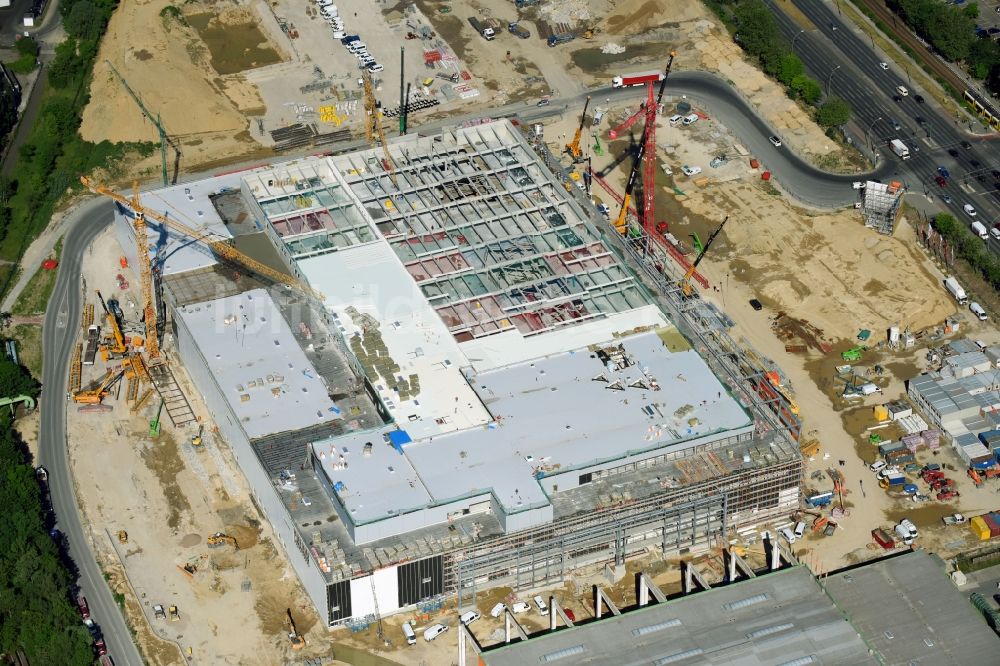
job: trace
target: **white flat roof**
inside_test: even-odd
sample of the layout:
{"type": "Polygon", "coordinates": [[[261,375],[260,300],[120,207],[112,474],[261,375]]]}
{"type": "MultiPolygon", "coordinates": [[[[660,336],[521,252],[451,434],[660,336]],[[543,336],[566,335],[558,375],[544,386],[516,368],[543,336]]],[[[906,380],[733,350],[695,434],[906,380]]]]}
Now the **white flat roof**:
{"type": "MultiPolygon", "coordinates": [[[[389,511],[405,512],[427,504],[439,504],[492,492],[508,514],[550,503],[542,479],[568,472],[578,473],[615,460],[650,457],[650,451],[672,447],[690,447],[714,434],[752,427],[752,419],[730,395],[695,350],[670,352],[657,333],[647,333],[607,343],[607,347],[621,345],[629,367],[603,366],[597,353],[586,348],[558,354],[532,362],[472,375],[470,381],[495,418],[490,425],[405,444],[401,454],[383,439],[396,428],[357,434],[314,444],[332,482],[345,484],[338,496],[356,523],[384,519],[389,511]],[[347,468],[333,468],[346,447],[347,468]],[[361,456],[366,441],[373,444],[370,458],[361,456]]],[[[419,515],[413,515],[414,529],[421,527],[419,515]]],[[[408,430],[404,421],[398,427],[408,430]]]]}
{"type": "MultiPolygon", "coordinates": [[[[224,238],[232,238],[231,234],[208,197],[226,189],[239,188],[240,175],[231,174],[140,193],[140,199],[142,206],[174,220],[200,233],[210,232],[224,238]]],[[[211,251],[203,244],[168,228],[164,234],[163,226],[157,221],[147,217],[146,223],[148,238],[152,249],[151,255],[158,251],[163,260],[162,274],[166,276],[212,266],[218,263],[211,251]]]]}
{"type": "Polygon", "coordinates": [[[362,331],[348,313],[349,306],[379,322],[379,332],[390,356],[400,368],[396,375],[407,380],[412,374],[419,377],[420,393],[402,401],[399,393],[391,389],[382,377],[370,377],[396,422],[409,431],[414,440],[481,425],[491,419],[460,370],[469,364],[457,343],[384,239],[325,255],[299,260],[298,265],[311,285],[325,295],[327,308],[334,314],[346,339],[362,331]]]}
{"type": "Polygon", "coordinates": [[[330,398],[325,384],[305,355],[278,309],[266,291],[257,289],[234,296],[182,307],[176,311],[190,332],[220,388],[250,439],[333,421],[339,417],[337,408],[330,398]]]}

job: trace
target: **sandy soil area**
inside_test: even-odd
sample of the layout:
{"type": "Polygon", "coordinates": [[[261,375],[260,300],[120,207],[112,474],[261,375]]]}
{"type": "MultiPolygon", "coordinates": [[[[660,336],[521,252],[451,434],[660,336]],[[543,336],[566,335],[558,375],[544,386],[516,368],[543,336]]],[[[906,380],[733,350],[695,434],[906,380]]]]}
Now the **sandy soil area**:
{"type": "MultiPolygon", "coordinates": [[[[191,166],[214,160],[225,155],[240,156],[257,146],[249,139],[247,115],[259,115],[263,103],[253,86],[240,74],[219,75],[212,67],[210,54],[204,42],[193,27],[176,19],[160,16],[170,3],[166,0],[121,4],[112,17],[95,66],[90,102],[84,112],[81,133],[85,139],[93,141],[159,141],[156,127],[142,113],[107,63],[111,62],[151,113],[159,115],[168,135],[181,143],[182,165],[191,166]]],[[[262,3],[242,6],[183,4],[185,15],[213,12],[221,24],[244,25],[263,21],[258,11],[268,12],[262,3]]],[[[136,166],[145,174],[156,173],[160,159],[157,154],[136,166]]],[[[268,48],[279,49],[277,44],[268,44],[268,48]]]]}

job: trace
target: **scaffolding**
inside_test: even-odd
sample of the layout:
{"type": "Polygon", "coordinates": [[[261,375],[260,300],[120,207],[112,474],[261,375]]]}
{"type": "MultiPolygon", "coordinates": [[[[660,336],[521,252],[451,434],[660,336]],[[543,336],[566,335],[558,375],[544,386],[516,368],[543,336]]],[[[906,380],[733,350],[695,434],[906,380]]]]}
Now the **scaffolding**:
{"type": "Polygon", "coordinates": [[[886,235],[892,235],[903,197],[906,188],[899,181],[893,181],[887,184],[870,181],[866,185],[861,204],[862,216],[866,227],[874,229],[879,233],[886,235]]]}

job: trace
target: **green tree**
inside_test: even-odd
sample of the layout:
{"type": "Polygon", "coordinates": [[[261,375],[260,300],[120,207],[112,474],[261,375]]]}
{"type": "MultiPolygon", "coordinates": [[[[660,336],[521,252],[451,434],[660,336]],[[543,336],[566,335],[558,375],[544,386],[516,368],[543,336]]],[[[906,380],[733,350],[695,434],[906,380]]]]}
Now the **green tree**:
{"type": "Polygon", "coordinates": [[[968,57],[966,59],[970,75],[977,79],[986,79],[994,67],[1000,63],[1000,44],[991,40],[979,39],[975,39],[971,45],[968,57]]]}
{"type": "Polygon", "coordinates": [[[777,74],[777,79],[789,87],[793,80],[798,76],[804,74],[804,66],[800,59],[794,53],[785,53],[780,63],[777,74]]]}
{"type": "Polygon", "coordinates": [[[15,43],[16,49],[21,56],[28,55],[35,57],[37,57],[40,51],[38,43],[31,37],[27,37],[21,36],[15,43]]]}
{"type": "Polygon", "coordinates": [[[13,363],[5,357],[0,360],[0,397],[14,397],[20,395],[27,395],[34,398],[38,396],[40,389],[40,384],[22,367],[13,363]]]}
{"type": "Polygon", "coordinates": [[[975,19],[970,18],[957,11],[941,8],[944,10],[938,12],[934,22],[927,27],[927,34],[934,46],[947,58],[952,61],[961,61],[968,55],[972,42],[976,39],[974,31],[975,19]]]}
{"type": "Polygon", "coordinates": [[[817,103],[822,98],[822,89],[819,83],[804,74],[796,76],[792,81],[791,86],[792,90],[796,92],[797,96],[807,103],[812,105],[817,103]]]}
{"type": "Polygon", "coordinates": [[[816,119],[819,124],[824,127],[831,127],[844,125],[849,121],[851,114],[851,108],[847,102],[837,97],[832,97],[817,108],[816,119]]]}
{"type": "Polygon", "coordinates": [[[980,10],[978,4],[973,2],[968,4],[961,10],[963,15],[974,20],[978,18],[980,14],[980,10]]]}
{"type": "Polygon", "coordinates": [[[89,0],[77,0],[65,16],[64,26],[68,35],[84,40],[93,40],[101,35],[105,27],[105,14],[89,0]]]}
{"type": "Polygon", "coordinates": [[[56,88],[66,88],[76,79],[86,65],[77,55],[77,43],[74,38],[69,37],[55,47],[55,57],[49,66],[48,71],[49,83],[56,88]]]}

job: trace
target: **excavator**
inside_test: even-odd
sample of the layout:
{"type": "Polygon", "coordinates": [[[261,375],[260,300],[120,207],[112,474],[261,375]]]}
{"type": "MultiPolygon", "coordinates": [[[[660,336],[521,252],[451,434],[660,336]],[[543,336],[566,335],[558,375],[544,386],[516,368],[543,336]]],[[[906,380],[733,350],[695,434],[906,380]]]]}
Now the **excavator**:
{"type": "Polygon", "coordinates": [[[290,608],[286,610],[286,621],[288,628],[288,637],[292,650],[301,650],[305,645],[304,639],[298,632],[292,616],[290,608]]]}
{"type": "Polygon", "coordinates": [[[81,404],[99,404],[110,392],[112,388],[123,376],[123,371],[119,371],[109,370],[100,384],[97,388],[89,390],[83,390],[76,393],[73,396],[74,401],[81,404]]]}
{"type": "Polygon", "coordinates": [[[586,118],[586,115],[591,98],[589,95],[586,100],[579,124],[572,141],[566,145],[566,150],[576,163],[582,159],[581,137],[586,118]]]}
{"type": "Polygon", "coordinates": [[[207,538],[207,545],[210,547],[218,547],[227,544],[231,545],[238,550],[239,548],[237,541],[234,537],[221,532],[217,532],[207,538]]]}
{"type": "Polygon", "coordinates": [[[701,251],[686,272],[681,281],[681,288],[685,297],[690,297],[693,292],[693,288],[691,284],[691,277],[695,274],[697,267],[702,260],[715,239],[722,230],[728,221],[729,217],[728,215],[717,228],[712,233],[705,242],[701,251]]]}
{"type": "Polygon", "coordinates": [[[112,332],[112,339],[111,343],[100,347],[100,353],[102,361],[106,361],[112,358],[119,358],[126,352],[127,348],[126,342],[117,317],[112,313],[99,290],[95,290],[99,300],[105,313],[108,324],[112,332]]]}

